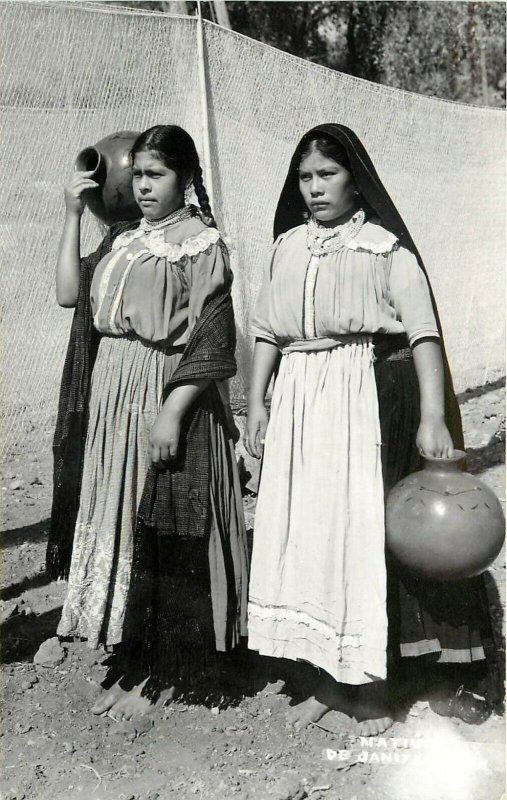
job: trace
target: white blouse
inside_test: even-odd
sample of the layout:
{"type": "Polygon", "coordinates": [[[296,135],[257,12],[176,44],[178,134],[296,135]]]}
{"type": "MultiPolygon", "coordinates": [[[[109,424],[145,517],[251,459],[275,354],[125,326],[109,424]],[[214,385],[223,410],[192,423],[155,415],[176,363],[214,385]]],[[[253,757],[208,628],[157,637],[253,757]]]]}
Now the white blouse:
{"type": "Polygon", "coordinates": [[[251,334],[283,347],[294,341],[338,337],[345,334],[406,333],[412,346],[420,337],[439,337],[427,280],[414,255],[404,247],[400,247],[397,238],[372,219],[364,224],[358,234],[336,251],[318,256],[312,255],[307,244],[307,225],[301,225],[281,235],[274,244],[271,260],[267,266],[250,329],[251,334]]]}

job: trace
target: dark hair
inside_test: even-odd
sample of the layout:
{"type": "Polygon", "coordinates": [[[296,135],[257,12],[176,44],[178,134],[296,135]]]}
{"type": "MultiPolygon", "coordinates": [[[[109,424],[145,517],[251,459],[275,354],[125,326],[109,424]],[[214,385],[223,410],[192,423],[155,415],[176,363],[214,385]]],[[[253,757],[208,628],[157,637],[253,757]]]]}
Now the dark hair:
{"type": "MultiPolygon", "coordinates": [[[[294,158],[295,169],[298,170],[302,160],[315,151],[318,151],[321,155],[334,161],[350,172],[354,184],[356,183],[355,178],[349,157],[346,148],[335,139],[320,132],[311,132],[302,138],[296,150],[294,158]]],[[[357,194],[356,199],[366,213],[368,219],[376,214],[356,187],[357,194]]]]}
{"type": "Polygon", "coordinates": [[[132,164],[137,153],[144,151],[154,152],[168,168],[174,170],[179,178],[182,190],[188,181],[193,181],[194,189],[201,211],[209,224],[216,227],[216,223],[211,209],[208,195],[203,182],[202,171],[197,151],[192,137],[181,127],[174,125],[156,125],[143,132],[135,141],[130,152],[130,157],[132,164]]]}
{"type": "Polygon", "coordinates": [[[314,133],[304,137],[299,144],[296,153],[296,164],[298,168],[302,160],[316,150],[325,157],[333,160],[352,173],[350,162],[346,149],[338,142],[333,138],[318,133],[314,133]]]}

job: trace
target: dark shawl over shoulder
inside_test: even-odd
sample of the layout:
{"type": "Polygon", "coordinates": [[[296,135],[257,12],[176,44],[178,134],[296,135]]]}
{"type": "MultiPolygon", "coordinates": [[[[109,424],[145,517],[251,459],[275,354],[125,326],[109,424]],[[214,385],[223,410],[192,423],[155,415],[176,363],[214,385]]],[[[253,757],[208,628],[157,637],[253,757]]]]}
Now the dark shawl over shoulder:
{"type": "Polygon", "coordinates": [[[111,250],[114,239],[124,231],[138,226],[139,222],[123,222],[113,226],[95,252],[81,260],[80,281],[78,299],[74,314],[61,382],[56,427],[53,442],[54,467],[53,476],[53,496],[50,531],[46,556],[46,570],[50,579],[66,578],[69,571],[75,525],[79,506],[82,472],[82,465],[87,426],[87,412],[91,377],[100,339],[100,335],[94,327],[90,304],[90,288],[95,268],[101,259],[111,250]]]}
{"type": "Polygon", "coordinates": [[[227,422],[223,405],[215,383],[232,377],[236,373],[235,350],[236,339],[234,317],[231,297],[228,292],[209,299],[200,314],[179,364],[167,386],[168,394],[177,385],[200,379],[212,380],[211,385],[201,394],[186,415],[183,423],[177,458],[163,472],[152,466],[149,471],[138,512],[139,523],[156,529],[160,534],[176,534],[182,536],[204,536],[210,516],[210,451],[209,447],[210,415],[214,416],[226,430],[227,422]]]}
{"type": "MultiPolygon", "coordinates": [[[[47,574],[52,579],[68,576],[72,552],[74,532],[79,506],[90,384],[100,336],[94,327],[89,299],[92,277],[97,264],[111,249],[114,239],[125,230],[137,227],[138,222],[114,225],[95,253],[82,259],[78,301],[75,311],[63,373],[54,441],[54,486],[50,531],[46,559],[47,574]]],[[[209,511],[209,463],[208,450],[209,416],[212,411],[224,417],[223,407],[216,386],[212,385],[201,396],[184,420],[177,460],[166,473],[149,470],[140,510],[147,523],[168,532],[203,534],[209,511]]],[[[208,300],[195,326],[178,367],[173,375],[167,390],[179,383],[198,378],[218,381],[227,379],[235,374],[235,331],[232,301],[228,292],[208,300]]]]}

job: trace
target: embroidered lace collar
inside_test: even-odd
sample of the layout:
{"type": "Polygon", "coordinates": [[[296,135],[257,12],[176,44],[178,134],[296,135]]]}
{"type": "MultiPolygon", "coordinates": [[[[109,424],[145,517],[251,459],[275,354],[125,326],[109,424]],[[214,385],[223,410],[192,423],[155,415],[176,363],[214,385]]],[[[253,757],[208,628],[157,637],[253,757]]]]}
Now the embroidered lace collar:
{"type": "Polygon", "coordinates": [[[357,235],[347,241],[346,245],[349,249],[357,251],[364,251],[379,255],[386,255],[399,247],[399,239],[375,220],[367,220],[357,235]]]}
{"type": "Polygon", "coordinates": [[[132,231],[125,231],[114,240],[112,248],[116,250],[126,247],[137,239],[143,239],[143,245],[149,252],[158,257],[165,258],[173,264],[189,257],[194,257],[205,251],[213,244],[217,243],[221,237],[221,233],[214,227],[205,228],[196,235],[189,237],[179,244],[165,241],[164,228],[155,229],[147,232],[140,227],[132,231]]]}

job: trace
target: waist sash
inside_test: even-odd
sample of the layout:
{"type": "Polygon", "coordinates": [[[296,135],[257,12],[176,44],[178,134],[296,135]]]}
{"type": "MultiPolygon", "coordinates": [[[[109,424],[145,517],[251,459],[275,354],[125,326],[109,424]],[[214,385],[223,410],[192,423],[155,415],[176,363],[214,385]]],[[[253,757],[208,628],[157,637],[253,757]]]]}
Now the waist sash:
{"type": "Polygon", "coordinates": [[[315,352],[329,350],[338,347],[356,343],[370,342],[373,339],[371,334],[345,334],[332,337],[321,337],[298,339],[291,341],[281,349],[282,356],[294,352],[315,352]]]}

